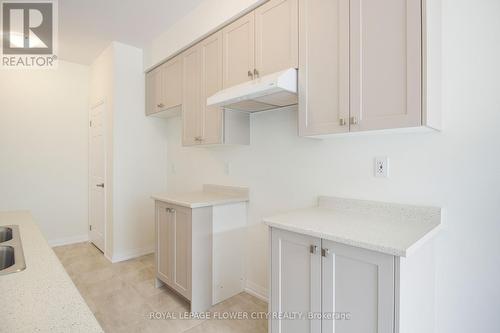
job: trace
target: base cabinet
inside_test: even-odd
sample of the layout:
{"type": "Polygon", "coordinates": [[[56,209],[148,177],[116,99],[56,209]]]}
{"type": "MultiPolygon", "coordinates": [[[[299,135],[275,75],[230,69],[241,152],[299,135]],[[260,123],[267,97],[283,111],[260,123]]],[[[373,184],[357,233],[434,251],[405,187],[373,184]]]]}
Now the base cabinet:
{"type": "Polygon", "coordinates": [[[300,313],[300,316],[293,319],[270,319],[270,332],[277,333],[321,333],[392,333],[394,329],[394,295],[395,290],[394,277],[395,258],[389,255],[344,245],[321,239],[273,228],[271,232],[271,310],[273,314],[287,318],[292,314],[300,313]]]}
{"type": "Polygon", "coordinates": [[[245,202],[216,206],[193,208],[184,207],[157,200],[155,204],[156,213],[155,218],[156,246],[155,255],[156,279],[156,286],[159,287],[165,284],[170,288],[190,302],[190,311],[195,312],[203,312],[208,310],[211,306],[227,299],[243,291],[244,285],[244,245],[247,210],[245,202]]]}

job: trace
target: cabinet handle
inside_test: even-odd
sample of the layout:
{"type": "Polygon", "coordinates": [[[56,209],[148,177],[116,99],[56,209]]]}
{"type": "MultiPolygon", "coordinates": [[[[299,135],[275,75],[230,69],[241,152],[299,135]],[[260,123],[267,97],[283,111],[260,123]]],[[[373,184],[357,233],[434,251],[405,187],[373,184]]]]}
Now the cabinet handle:
{"type": "Polygon", "coordinates": [[[323,257],[327,257],[329,253],[329,249],[324,248],[323,247],[321,252],[322,256],[323,257]]]}
{"type": "Polygon", "coordinates": [[[256,69],[254,69],[254,75],[257,79],[259,76],[259,71],[256,69]]]}
{"type": "Polygon", "coordinates": [[[159,108],[163,108],[165,105],[162,103],[161,103],[156,106],[159,108]]]}
{"type": "Polygon", "coordinates": [[[346,121],[345,118],[340,118],[339,121],[340,126],[345,126],[346,125],[346,121]]]}
{"type": "Polygon", "coordinates": [[[247,74],[249,78],[250,77],[252,80],[253,78],[253,74],[251,70],[248,70],[247,74]]]}
{"type": "Polygon", "coordinates": [[[175,213],[176,212],[175,209],[171,208],[166,208],[167,213],[175,213]]]}
{"type": "Polygon", "coordinates": [[[316,254],[318,250],[318,246],[314,245],[311,245],[310,248],[310,253],[312,254],[316,254]]]}
{"type": "Polygon", "coordinates": [[[350,116],[350,123],[351,125],[355,125],[358,124],[358,120],[356,116],[352,116],[351,118],[350,116]]]}
{"type": "Polygon", "coordinates": [[[202,137],[198,136],[194,138],[195,140],[195,141],[199,142],[203,141],[202,137]]]}

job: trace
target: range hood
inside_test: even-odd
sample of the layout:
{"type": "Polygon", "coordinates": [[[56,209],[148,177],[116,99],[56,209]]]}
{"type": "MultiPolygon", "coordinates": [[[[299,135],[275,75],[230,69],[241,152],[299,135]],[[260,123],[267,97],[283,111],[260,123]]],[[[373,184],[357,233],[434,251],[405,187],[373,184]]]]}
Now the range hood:
{"type": "Polygon", "coordinates": [[[286,106],[297,104],[297,69],[291,68],[286,70],[264,76],[260,78],[247,82],[222,90],[207,98],[207,105],[221,107],[233,110],[251,112],[255,112],[269,110],[286,106]]]}

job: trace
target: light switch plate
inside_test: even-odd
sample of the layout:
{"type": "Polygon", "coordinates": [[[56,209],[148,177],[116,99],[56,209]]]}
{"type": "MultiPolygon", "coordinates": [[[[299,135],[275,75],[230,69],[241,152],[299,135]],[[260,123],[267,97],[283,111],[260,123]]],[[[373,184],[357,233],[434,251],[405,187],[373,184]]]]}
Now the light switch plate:
{"type": "Polygon", "coordinates": [[[389,172],[389,161],[387,156],[380,156],[374,158],[374,176],[380,178],[388,178],[389,172]]]}

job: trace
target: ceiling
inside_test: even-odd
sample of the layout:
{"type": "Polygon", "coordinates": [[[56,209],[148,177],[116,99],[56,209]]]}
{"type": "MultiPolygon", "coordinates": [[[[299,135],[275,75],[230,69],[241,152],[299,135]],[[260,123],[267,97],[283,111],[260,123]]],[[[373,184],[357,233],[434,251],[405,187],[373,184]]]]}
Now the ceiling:
{"type": "Polygon", "coordinates": [[[203,0],[59,0],[59,59],[89,65],[111,41],[116,41],[142,48],[162,32],[166,30],[175,22],[197,6],[203,0]]]}

